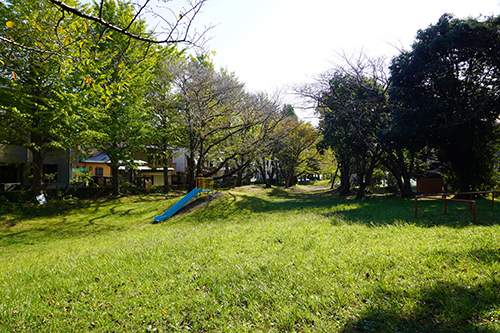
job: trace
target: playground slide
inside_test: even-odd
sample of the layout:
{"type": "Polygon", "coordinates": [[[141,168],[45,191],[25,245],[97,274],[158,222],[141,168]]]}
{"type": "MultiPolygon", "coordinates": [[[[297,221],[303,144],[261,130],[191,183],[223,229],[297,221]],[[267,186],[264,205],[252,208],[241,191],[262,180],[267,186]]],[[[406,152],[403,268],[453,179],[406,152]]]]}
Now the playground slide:
{"type": "Polygon", "coordinates": [[[160,222],[165,220],[172,216],[183,207],[197,195],[202,192],[202,188],[200,188],[196,187],[191,191],[163,214],[155,217],[153,222],[160,222]]]}

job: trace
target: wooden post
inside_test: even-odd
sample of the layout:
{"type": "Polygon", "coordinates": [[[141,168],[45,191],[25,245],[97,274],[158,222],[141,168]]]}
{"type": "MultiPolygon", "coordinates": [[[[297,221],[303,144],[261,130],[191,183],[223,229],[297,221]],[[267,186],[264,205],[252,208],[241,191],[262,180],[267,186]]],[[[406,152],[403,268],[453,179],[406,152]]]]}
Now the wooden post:
{"type": "Polygon", "coordinates": [[[476,203],[474,200],[474,204],[473,208],[474,206],[473,211],[473,221],[477,220],[476,219],[476,203]]]}
{"type": "Polygon", "coordinates": [[[418,195],[415,197],[415,218],[417,218],[417,209],[418,195]]]}

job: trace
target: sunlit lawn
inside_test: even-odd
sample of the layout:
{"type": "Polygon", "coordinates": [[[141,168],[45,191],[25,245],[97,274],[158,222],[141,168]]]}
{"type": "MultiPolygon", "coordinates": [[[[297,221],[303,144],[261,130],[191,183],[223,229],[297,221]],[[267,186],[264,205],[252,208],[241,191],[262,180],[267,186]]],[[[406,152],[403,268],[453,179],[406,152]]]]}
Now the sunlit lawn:
{"type": "Polygon", "coordinates": [[[491,201],[479,200],[475,224],[466,203],[448,203],[448,214],[443,215],[443,202],[419,201],[419,219],[414,219],[414,199],[341,199],[328,190],[312,190],[302,187],[286,190],[274,188],[269,190],[251,186],[234,190],[194,211],[176,216],[160,224],[151,224],[153,217],[162,213],[178,199],[159,195],[126,197],[95,201],[70,201],[50,202],[45,206],[9,206],[0,217],[0,331],[45,332],[146,332],[150,331],[239,332],[495,332],[500,331],[500,235],[499,231],[500,203],[491,208],[491,201]]]}

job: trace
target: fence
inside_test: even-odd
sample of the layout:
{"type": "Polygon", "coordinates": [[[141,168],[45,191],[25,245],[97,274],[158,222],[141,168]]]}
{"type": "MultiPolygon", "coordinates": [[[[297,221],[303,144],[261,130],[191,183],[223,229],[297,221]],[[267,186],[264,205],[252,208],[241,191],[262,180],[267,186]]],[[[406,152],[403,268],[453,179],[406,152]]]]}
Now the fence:
{"type": "Polygon", "coordinates": [[[476,219],[476,200],[473,200],[473,196],[477,194],[485,194],[492,193],[492,206],[494,206],[495,194],[499,192],[495,190],[491,190],[489,191],[485,191],[467,192],[448,194],[443,194],[439,197],[422,195],[417,195],[415,199],[415,218],[417,218],[418,204],[418,199],[444,200],[444,213],[447,214],[447,201],[464,202],[468,202],[470,205],[470,209],[473,210],[473,221],[477,220],[476,219]],[[453,195],[453,196],[460,195],[470,195],[470,200],[462,199],[453,199],[446,197],[453,195]]]}

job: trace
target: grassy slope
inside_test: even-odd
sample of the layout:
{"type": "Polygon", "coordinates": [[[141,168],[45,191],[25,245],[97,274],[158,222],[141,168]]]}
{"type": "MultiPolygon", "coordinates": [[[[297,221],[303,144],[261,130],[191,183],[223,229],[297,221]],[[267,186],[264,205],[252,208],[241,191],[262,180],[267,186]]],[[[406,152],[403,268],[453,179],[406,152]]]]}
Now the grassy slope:
{"type": "Polygon", "coordinates": [[[1,216],[0,231],[0,331],[131,331],[174,331],[178,330],[242,332],[246,331],[435,332],[496,332],[500,330],[500,258],[498,217],[500,210],[486,201],[479,202],[477,224],[471,224],[472,216],[466,204],[449,205],[449,214],[442,215],[443,202],[419,202],[419,221],[413,218],[414,201],[399,199],[346,200],[337,198],[328,191],[261,189],[247,187],[235,191],[191,213],[175,217],[161,224],[151,225],[151,220],[175,202],[173,198],[166,200],[161,196],[131,197],[95,202],[84,201],[51,203],[46,206],[16,208],[1,216]]]}

